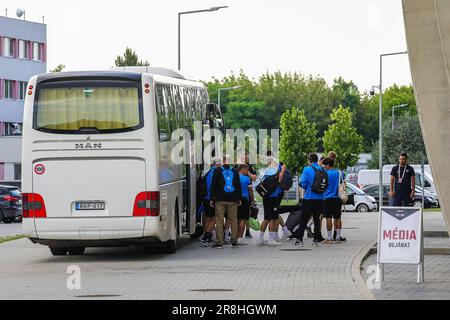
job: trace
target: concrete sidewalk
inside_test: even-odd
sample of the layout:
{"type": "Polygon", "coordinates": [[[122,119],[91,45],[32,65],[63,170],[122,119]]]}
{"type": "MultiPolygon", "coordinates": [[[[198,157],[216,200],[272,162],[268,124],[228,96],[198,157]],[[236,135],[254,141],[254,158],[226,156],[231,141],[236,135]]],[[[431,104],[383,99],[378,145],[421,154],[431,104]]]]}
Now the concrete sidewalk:
{"type": "MultiPolygon", "coordinates": [[[[417,272],[417,267],[414,265],[385,265],[385,281],[380,289],[375,289],[371,291],[377,299],[389,300],[394,299],[431,300],[450,299],[450,254],[450,238],[446,237],[433,237],[429,238],[425,238],[425,282],[420,284],[416,284],[417,272]],[[447,255],[434,254],[440,252],[435,249],[445,249],[440,251],[445,252],[446,250],[447,255]],[[433,253],[433,255],[427,255],[427,251],[433,253]]],[[[424,231],[446,231],[446,226],[441,213],[430,213],[428,212],[424,214],[424,231]]],[[[366,279],[371,276],[370,272],[376,264],[376,255],[371,255],[363,264],[362,276],[366,279]]]]}
{"type": "Polygon", "coordinates": [[[23,233],[23,230],[22,223],[12,223],[10,224],[0,223],[0,237],[11,236],[19,235],[23,233]]]}
{"type": "Polygon", "coordinates": [[[115,295],[120,299],[303,299],[369,299],[373,297],[362,280],[359,267],[361,259],[376,238],[377,220],[377,213],[345,213],[344,218],[344,235],[349,241],[340,245],[321,246],[317,248],[312,248],[312,240],[306,240],[304,251],[293,251],[289,243],[279,247],[256,247],[256,235],[249,245],[242,246],[237,250],[227,246],[222,250],[202,247],[199,242],[187,240],[176,255],[144,254],[139,248],[87,249],[84,257],[52,257],[47,247],[34,245],[26,239],[11,242],[0,245],[0,273],[8,276],[0,278],[0,299],[71,299],[95,295],[104,296],[115,295]],[[66,286],[67,268],[70,264],[81,267],[81,290],[69,291],[66,286]]]}

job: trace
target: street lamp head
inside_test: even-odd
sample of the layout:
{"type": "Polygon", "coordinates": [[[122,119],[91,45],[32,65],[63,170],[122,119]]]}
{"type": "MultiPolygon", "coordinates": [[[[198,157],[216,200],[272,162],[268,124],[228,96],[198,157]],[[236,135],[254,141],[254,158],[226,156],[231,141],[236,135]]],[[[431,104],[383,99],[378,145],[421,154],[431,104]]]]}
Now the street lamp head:
{"type": "Polygon", "coordinates": [[[215,6],[217,7],[212,7],[208,10],[211,11],[216,11],[221,9],[228,8],[228,6],[215,6]]]}

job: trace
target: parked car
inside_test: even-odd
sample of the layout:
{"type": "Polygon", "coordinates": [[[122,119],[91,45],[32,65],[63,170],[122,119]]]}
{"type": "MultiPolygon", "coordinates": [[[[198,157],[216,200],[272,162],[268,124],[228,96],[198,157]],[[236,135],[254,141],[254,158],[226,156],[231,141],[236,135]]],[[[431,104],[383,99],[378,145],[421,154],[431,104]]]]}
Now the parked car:
{"type": "Polygon", "coordinates": [[[11,223],[16,221],[19,222],[22,220],[22,196],[20,191],[17,187],[0,185],[0,220],[4,223],[11,223]]]}
{"type": "Polygon", "coordinates": [[[347,202],[345,206],[345,211],[367,212],[376,211],[378,210],[377,200],[363,191],[353,184],[347,182],[347,191],[349,196],[347,202]]]}
{"type": "MultiPolygon", "coordinates": [[[[360,188],[364,188],[368,186],[375,185],[379,185],[379,170],[360,170],[358,174],[358,179],[357,186],[360,188]]],[[[429,191],[435,193],[436,191],[433,180],[432,181],[432,176],[425,172],[425,176],[422,176],[422,173],[420,171],[416,171],[416,185],[420,187],[425,186],[426,191],[429,191]]],[[[383,184],[390,184],[391,175],[390,174],[393,166],[385,166],[385,168],[391,168],[389,169],[383,169],[383,184]]]]}
{"type": "MultiPolygon", "coordinates": [[[[436,194],[431,193],[425,189],[424,196],[424,201],[425,199],[424,206],[426,208],[439,208],[439,202],[436,194]]],[[[363,191],[369,194],[375,198],[378,203],[379,199],[379,185],[371,185],[364,188],[363,187],[363,191]]],[[[413,206],[418,207],[422,207],[422,188],[416,186],[415,193],[415,197],[413,201],[413,206]]],[[[383,185],[383,205],[388,206],[392,205],[388,194],[390,189],[389,185],[383,185]]]]}

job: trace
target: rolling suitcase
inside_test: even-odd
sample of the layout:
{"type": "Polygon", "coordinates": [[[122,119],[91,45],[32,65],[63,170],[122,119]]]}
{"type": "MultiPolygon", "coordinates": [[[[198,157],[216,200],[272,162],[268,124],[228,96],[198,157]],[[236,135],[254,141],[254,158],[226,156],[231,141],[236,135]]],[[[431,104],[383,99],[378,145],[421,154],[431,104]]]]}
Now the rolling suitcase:
{"type": "Polygon", "coordinates": [[[297,229],[299,228],[301,217],[301,211],[293,211],[295,212],[291,212],[286,222],[286,227],[294,234],[297,229]]]}

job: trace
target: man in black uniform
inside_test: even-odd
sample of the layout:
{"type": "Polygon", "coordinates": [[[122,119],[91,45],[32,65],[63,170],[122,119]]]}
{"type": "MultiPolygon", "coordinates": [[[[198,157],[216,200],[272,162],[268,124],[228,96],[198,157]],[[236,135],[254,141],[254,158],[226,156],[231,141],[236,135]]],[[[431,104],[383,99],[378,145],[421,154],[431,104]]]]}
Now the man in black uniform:
{"type": "Polygon", "coordinates": [[[394,167],[391,172],[390,189],[389,196],[394,199],[394,206],[401,207],[408,207],[412,205],[412,199],[414,199],[415,193],[415,172],[413,168],[407,164],[408,158],[407,154],[403,152],[400,155],[399,161],[399,165],[394,167]]]}

